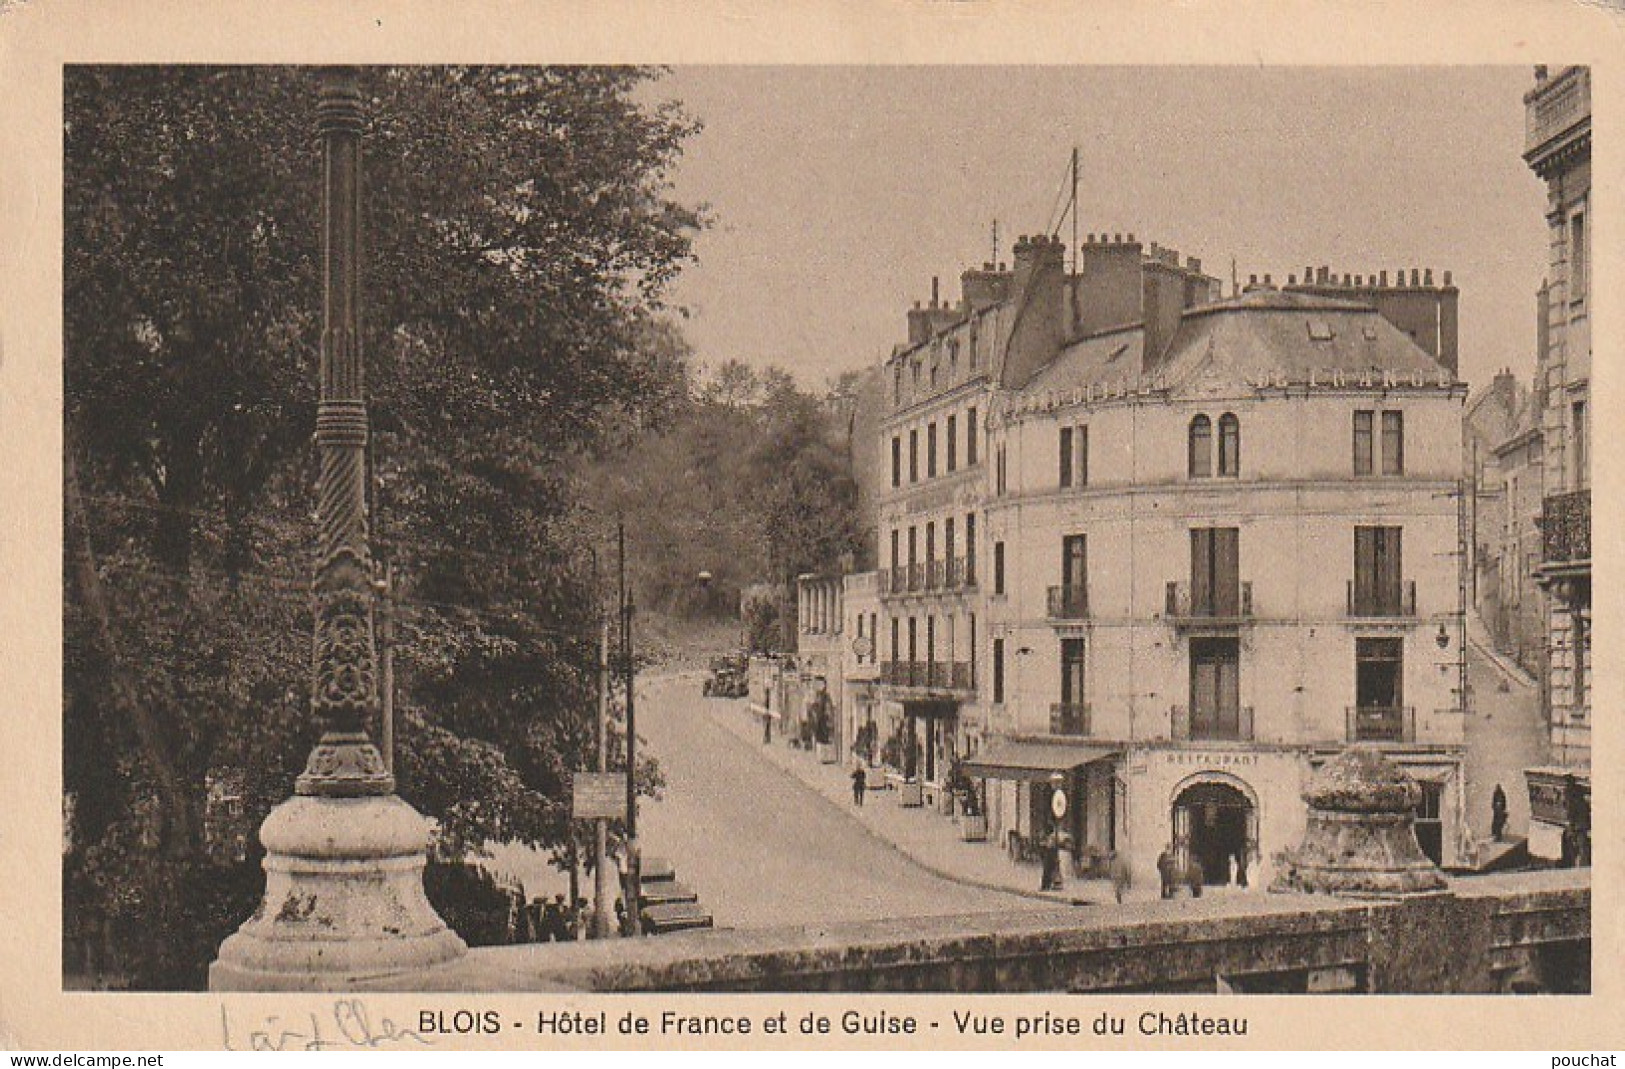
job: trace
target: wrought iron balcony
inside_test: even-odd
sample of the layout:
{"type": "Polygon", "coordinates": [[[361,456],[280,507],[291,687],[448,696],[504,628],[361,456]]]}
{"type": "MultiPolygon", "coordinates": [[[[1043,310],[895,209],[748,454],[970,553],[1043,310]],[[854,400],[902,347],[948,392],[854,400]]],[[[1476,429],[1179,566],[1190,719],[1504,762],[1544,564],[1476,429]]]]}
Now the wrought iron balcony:
{"type": "Polygon", "coordinates": [[[1193,717],[1191,709],[1184,705],[1173,705],[1171,709],[1170,725],[1172,739],[1179,741],[1251,741],[1254,735],[1252,707],[1243,706],[1231,711],[1212,709],[1199,709],[1193,717]]]}
{"type": "Polygon", "coordinates": [[[947,572],[946,561],[938,560],[932,560],[925,563],[925,577],[924,588],[929,591],[937,590],[945,588],[947,584],[947,572]]]}
{"type": "Polygon", "coordinates": [[[1415,741],[1415,719],[1414,706],[1351,706],[1346,708],[1346,742],[1375,742],[1408,743],[1415,741]]]}
{"type": "Polygon", "coordinates": [[[965,557],[953,558],[947,562],[947,588],[953,590],[963,590],[974,589],[976,584],[974,568],[974,558],[965,557]]]}
{"type": "Polygon", "coordinates": [[[1081,620],[1089,618],[1089,605],[1087,587],[1075,586],[1057,586],[1048,588],[1047,609],[1050,620],[1081,620]]]}
{"type": "Polygon", "coordinates": [[[1546,497],[1543,502],[1541,525],[1543,540],[1543,562],[1548,563],[1589,562],[1591,555],[1590,537],[1591,531],[1591,496],[1589,490],[1580,490],[1546,497]]]}
{"type": "Polygon", "coordinates": [[[1369,618],[1397,617],[1409,618],[1417,616],[1415,580],[1405,581],[1391,588],[1383,589],[1377,584],[1367,586],[1351,580],[1347,584],[1346,601],[1347,613],[1350,617],[1369,618]]]}
{"type": "Polygon", "coordinates": [[[907,591],[912,592],[919,592],[924,588],[925,566],[918,562],[907,565],[907,591]]]}
{"type": "Polygon", "coordinates": [[[970,662],[892,661],[880,663],[880,682],[887,686],[946,691],[973,691],[973,671],[970,662]]]}
{"type": "Polygon", "coordinates": [[[1090,708],[1088,703],[1052,703],[1050,709],[1050,735],[1091,735],[1090,708]]]}
{"type": "Polygon", "coordinates": [[[1252,585],[1250,581],[1242,581],[1232,588],[1214,587],[1207,590],[1205,598],[1193,599],[1190,583],[1171,581],[1166,584],[1165,605],[1165,616],[1177,626],[1190,627],[1217,626],[1234,626],[1253,619],[1252,585]]]}

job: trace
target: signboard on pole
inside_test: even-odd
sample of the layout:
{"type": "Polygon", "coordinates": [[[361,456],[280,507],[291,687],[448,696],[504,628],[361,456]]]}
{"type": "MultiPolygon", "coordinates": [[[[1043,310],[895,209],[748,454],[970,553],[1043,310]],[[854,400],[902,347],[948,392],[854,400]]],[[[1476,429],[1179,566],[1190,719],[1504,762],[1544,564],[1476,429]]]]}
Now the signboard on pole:
{"type": "Polygon", "coordinates": [[[626,814],[626,785],[624,773],[576,772],[573,778],[572,817],[581,820],[596,819],[623,819],[626,814]]]}

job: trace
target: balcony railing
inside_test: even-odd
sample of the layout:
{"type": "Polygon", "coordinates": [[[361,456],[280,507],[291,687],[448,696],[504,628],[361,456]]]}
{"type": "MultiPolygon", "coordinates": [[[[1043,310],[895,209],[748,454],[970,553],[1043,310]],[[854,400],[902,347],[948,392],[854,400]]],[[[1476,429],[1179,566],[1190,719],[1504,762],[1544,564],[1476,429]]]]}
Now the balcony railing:
{"type": "Polygon", "coordinates": [[[1053,620],[1080,620],[1089,618],[1089,605],[1087,588],[1080,586],[1056,586],[1048,588],[1047,608],[1049,618],[1053,620]]]}
{"type": "Polygon", "coordinates": [[[1547,497],[1543,501],[1541,520],[1544,562],[1549,563],[1589,561],[1591,556],[1590,538],[1591,526],[1590,490],[1581,490],[1547,497]]]}
{"type": "Polygon", "coordinates": [[[1052,703],[1050,710],[1050,735],[1091,735],[1090,708],[1088,703],[1052,703]]]}
{"type": "Polygon", "coordinates": [[[925,566],[918,562],[907,565],[907,584],[906,589],[910,592],[918,592],[924,588],[925,566]]]}
{"type": "Polygon", "coordinates": [[[880,664],[880,681],[883,685],[941,690],[970,691],[974,689],[973,668],[971,662],[887,661],[880,664]]]}
{"type": "Polygon", "coordinates": [[[1346,742],[1380,742],[1409,743],[1415,741],[1415,719],[1414,706],[1351,706],[1346,708],[1346,742]]]}
{"type": "Polygon", "coordinates": [[[1589,68],[1579,67],[1563,71],[1540,86],[1526,110],[1526,153],[1532,153],[1560,134],[1575,126],[1591,113],[1589,68]]]}
{"type": "Polygon", "coordinates": [[[974,589],[976,583],[974,567],[974,558],[961,557],[952,559],[947,562],[947,574],[946,585],[948,589],[955,590],[974,589]]]}
{"type": "Polygon", "coordinates": [[[947,574],[946,561],[938,560],[932,560],[925,563],[925,581],[924,586],[926,590],[937,590],[945,588],[947,584],[947,574]]]}
{"type": "Polygon", "coordinates": [[[1190,583],[1171,581],[1166,584],[1165,615],[1173,621],[1183,623],[1236,623],[1253,618],[1252,585],[1250,581],[1239,582],[1236,588],[1228,591],[1218,588],[1209,589],[1206,599],[1193,600],[1190,583]]]}
{"type": "Polygon", "coordinates": [[[1402,582],[1397,588],[1387,590],[1368,588],[1351,580],[1347,584],[1346,600],[1347,614],[1352,617],[1376,618],[1381,617],[1415,617],[1417,613],[1416,604],[1416,585],[1414,580],[1402,582]]]}
{"type": "Polygon", "coordinates": [[[1251,741],[1253,737],[1253,708],[1245,706],[1229,711],[1199,709],[1193,717],[1189,707],[1175,704],[1171,709],[1171,737],[1179,741],[1213,740],[1218,741],[1251,741]]]}

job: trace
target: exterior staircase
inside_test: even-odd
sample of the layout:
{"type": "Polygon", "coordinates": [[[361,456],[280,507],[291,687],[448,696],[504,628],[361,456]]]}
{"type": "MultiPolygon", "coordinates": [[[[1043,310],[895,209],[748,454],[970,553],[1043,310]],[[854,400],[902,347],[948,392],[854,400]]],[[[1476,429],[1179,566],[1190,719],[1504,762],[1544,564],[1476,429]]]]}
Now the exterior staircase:
{"type": "Polygon", "coordinates": [[[645,858],[640,873],[640,894],[643,929],[646,934],[657,935],[678,931],[712,927],[714,922],[711,914],[700,905],[697,893],[677,881],[674,869],[670,862],[662,859],[645,858]]]}

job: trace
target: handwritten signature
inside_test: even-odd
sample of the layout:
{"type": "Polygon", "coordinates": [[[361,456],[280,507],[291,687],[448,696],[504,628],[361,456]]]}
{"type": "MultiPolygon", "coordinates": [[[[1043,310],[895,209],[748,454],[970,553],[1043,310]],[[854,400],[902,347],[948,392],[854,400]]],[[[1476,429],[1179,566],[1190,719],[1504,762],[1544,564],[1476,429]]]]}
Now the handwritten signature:
{"type": "Polygon", "coordinates": [[[343,999],[334,1003],[327,1032],[323,1030],[323,1015],[313,1010],[307,1018],[295,1016],[286,1020],[277,1015],[269,1015],[257,1026],[246,1033],[246,1043],[234,1028],[226,1007],[221,1005],[220,1015],[223,1050],[229,1051],[247,1050],[254,1051],[319,1050],[396,1047],[412,1044],[429,1047],[433,1042],[414,1030],[400,1027],[388,1017],[381,1017],[375,1026],[364,1003],[358,999],[343,999]]]}

